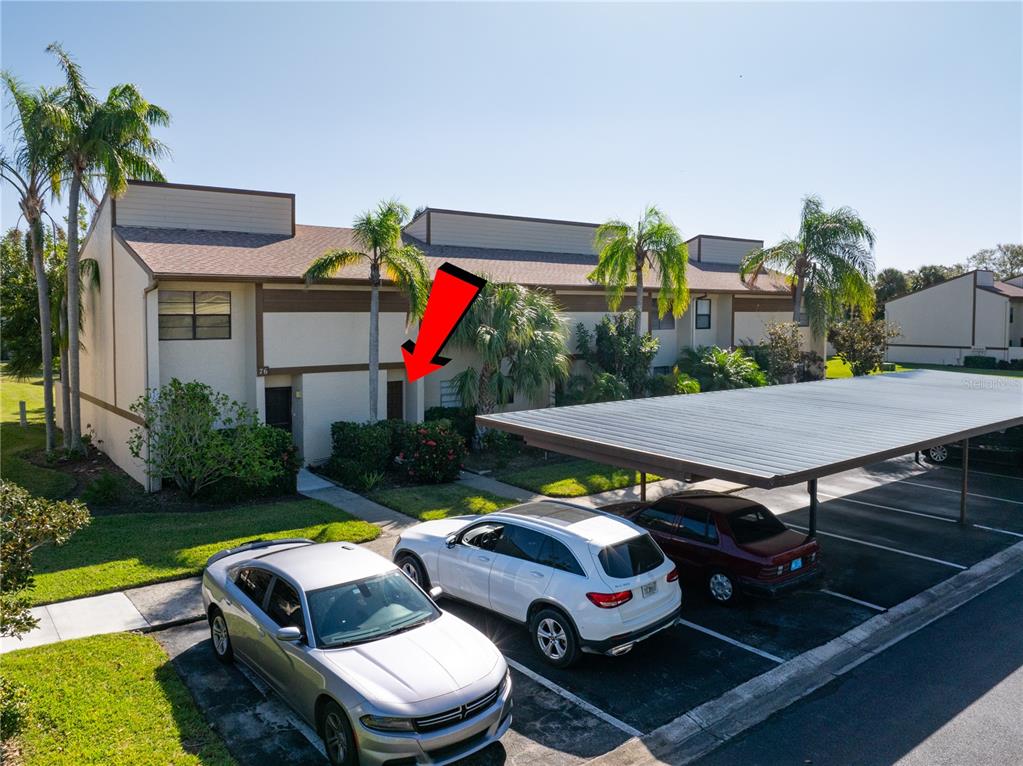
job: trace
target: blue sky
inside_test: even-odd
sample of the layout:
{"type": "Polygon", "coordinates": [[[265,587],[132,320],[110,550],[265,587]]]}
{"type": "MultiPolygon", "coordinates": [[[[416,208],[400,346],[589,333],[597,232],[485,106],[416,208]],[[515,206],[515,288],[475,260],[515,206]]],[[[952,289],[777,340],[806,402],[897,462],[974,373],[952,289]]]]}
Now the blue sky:
{"type": "MultiPolygon", "coordinates": [[[[296,192],[298,222],[341,226],[383,197],[397,196],[412,208],[422,205],[600,222],[608,216],[634,218],[648,202],[663,207],[687,236],[709,233],[774,240],[796,232],[801,196],[817,192],[829,206],[851,205],[876,229],[878,267],[960,262],[980,248],[1023,239],[1023,7],[1020,3],[563,5],[211,3],[18,3],[2,2],[2,65],[30,84],[56,83],[60,77],[44,46],[58,39],[77,57],[96,88],[133,80],[150,100],[170,110],[175,121],[161,136],[174,152],[163,168],[170,181],[296,192]]],[[[2,210],[5,227],[13,222],[17,208],[5,187],[2,210]]]]}

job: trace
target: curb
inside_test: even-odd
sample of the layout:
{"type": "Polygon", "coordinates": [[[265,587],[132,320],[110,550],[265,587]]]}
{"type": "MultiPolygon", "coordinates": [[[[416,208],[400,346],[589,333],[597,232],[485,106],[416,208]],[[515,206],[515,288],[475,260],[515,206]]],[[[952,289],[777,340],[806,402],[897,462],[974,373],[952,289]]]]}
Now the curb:
{"type": "Polygon", "coordinates": [[[828,642],[806,652],[734,688],[717,698],[704,703],[641,738],[633,738],[617,748],[587,762],[596,766],[647,766],[664,763],[680,766],[701,757],[733,737],[785,708],[1023,570],[1023,545],[1021,541],[878,615],[828,642]]]}
{"type": "Polygon", "coordinates": [[[146,634],[191,624],[205,620],[206,616],[202,614],[180,618],[160,623],[151,624],[146,627],[137,629],[131,632],[137,632],[142,634],[146,634]]]}

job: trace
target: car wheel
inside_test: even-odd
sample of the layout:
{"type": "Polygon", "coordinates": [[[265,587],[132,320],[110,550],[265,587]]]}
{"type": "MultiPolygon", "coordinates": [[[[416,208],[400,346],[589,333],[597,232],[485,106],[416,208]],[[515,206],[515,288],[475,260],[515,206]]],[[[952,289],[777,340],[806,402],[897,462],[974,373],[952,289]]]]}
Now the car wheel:
{"type": "Polygon", "coordinates": [[[430,586],[429,578],[423,566],[417,557],[411,554],[406,553],[400,555],[396,562],[397,566],[414,582],[424,590],[429,592],[430,586]]]}
{"type": "Polygon", "coordinates": [[[225,617],[218,608],[212,607],[209,613],[208,619],[210,627],[212,647],[217,660],[225,664],[233,663],[233,648],[225,617]]]}
{"type": "Polygon", "coordinates": [[[708,581],[708,591],[712,599],[719,604],[728,605],[734,604],[738,599],[738,589],[733,578],[722,572],[718,571],[710,574],[708,581]]]}
{"type": "Polygon", "coordinates": [[[331,700],[325,704],[322,714],[321,730],[326,753],[329,761],[334,766],[355,766],[358,760],[351,728],[346,715],[339,705],[331,700]]]}
{"type": "Polygon", "coordinates": [[[578,641],[570,621],[559,611],[552,609],[541,609],[530,620],[530,631],[534,647],[545,662],[559,668],[568,667],[576,661],[579,652],[578,641]]]}
{"type": "Polygon", "coordinates": [[[929,460],[934,463],[943,463],[947,461],[948,457],[948,451],[947,447],[943,445],[932,447],[927,450],[927,455],[929,460]]]}

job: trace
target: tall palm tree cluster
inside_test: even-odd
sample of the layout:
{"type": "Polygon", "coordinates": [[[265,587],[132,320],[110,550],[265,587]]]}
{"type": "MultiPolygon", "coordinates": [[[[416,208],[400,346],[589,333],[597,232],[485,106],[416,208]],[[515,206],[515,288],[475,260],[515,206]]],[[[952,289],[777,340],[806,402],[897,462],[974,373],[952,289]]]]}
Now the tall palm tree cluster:
{"type": "Polygon", "coordinates": [[[15,190],[26,226],[38,293],[47,452],[55,448],[55,431],[53,393],[52,302],[56,294],[61,343],[64,416],[63,447],[72,454],[83,450],[80,410],[81,287],[83,274],[94,282],[98,274],[95,264],[82,264],[79,249],[82,193],[96,207],[100,202],[94,190],[101,182],[114,198],[124,193],[129,179],[164,181],[156,162],[166,154],[166,147],[153,136],[152,128],[169,125],[170,117],[164,109],[146,101],[136,86],[127,83],[113,86],[102,101],[91,90],[78,64],[57,42],[46,49],[55,56],[66,81],[60,87],[29,89],[8,71],[1,76],[15,115],[16,144],[0,156],[0,177],[15,190]],[[45,227],[60,228],[46,204],[60,198],[65,189],[67,206],[66,259],[57,277],[60,284],[51,286],[44,263],[45,227]]]}

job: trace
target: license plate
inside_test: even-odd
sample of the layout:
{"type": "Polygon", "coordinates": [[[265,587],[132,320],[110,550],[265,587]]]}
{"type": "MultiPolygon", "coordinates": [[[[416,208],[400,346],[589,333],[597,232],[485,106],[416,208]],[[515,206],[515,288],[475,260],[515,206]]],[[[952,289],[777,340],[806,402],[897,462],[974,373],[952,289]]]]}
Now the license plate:
{"type": "Polygon", "coordinates": [[[790,570],[793,571],[800,569],[802,565],[802,559],[796,559],[791,562],[790,570]]]}
{"type": "Polygon", "coordinates": [[[658,582],[655,581],[642,585],[641,592],[643,597],[647,597],[656,593],[657,587],[657,583],[658,582]]]}

